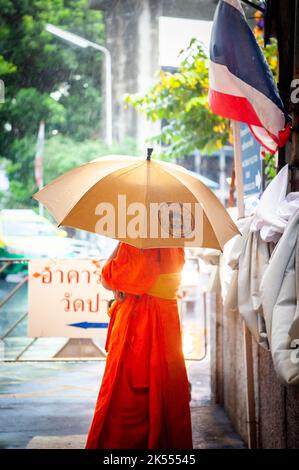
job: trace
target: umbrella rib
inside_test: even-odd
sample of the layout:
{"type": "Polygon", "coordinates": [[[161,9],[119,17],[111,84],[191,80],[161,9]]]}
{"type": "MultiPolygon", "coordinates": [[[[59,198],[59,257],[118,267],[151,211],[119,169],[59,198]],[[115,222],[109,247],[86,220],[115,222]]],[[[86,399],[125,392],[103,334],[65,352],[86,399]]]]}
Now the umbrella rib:
{"type": "Polygon", "coordinates": [[[185,183],[184,183],[174,174],[170,172],[167,172],[163,167],[159,165],[159,169],[160,169],[166,174],[169,176],[170,176],[174,178],[181,183],[188,192],[192,194],[192,196],[193,196],[197,199],[191,190],[187,187],[185,183]]]}

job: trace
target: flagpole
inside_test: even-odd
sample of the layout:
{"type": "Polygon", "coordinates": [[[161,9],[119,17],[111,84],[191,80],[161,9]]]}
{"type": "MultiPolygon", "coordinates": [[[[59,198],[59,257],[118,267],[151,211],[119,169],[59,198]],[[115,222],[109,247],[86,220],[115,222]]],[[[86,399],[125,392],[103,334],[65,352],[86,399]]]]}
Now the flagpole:
{"type": "MultiPolygon", "coordinates": [[[[243,319],[243,333],[244,355],[244,362],[246,385],[247,430],[248,436],[248,446],[250,449],[257,448],[257,440],[256,417],[255,401],[254,378],[253,360],[252,341],[252,335],[243,319]]],[[[236,121],[232,121],[234,152],[234,157],[236,181],[237,202],[238,218],[242,218],[245,214],[244,207],[244,189],[243,180],[242,157],[240,123],[236,121]]]]}
{"type": "Polygon", "coordinates": [[[235,121],[230,121],[232,122],[234,153],[235,168],[236,184],[237,200],[238,218],[244,217],[244,198],[243,179],[242,162],[241,145],[240,126],[239,122],[235,121]]]}

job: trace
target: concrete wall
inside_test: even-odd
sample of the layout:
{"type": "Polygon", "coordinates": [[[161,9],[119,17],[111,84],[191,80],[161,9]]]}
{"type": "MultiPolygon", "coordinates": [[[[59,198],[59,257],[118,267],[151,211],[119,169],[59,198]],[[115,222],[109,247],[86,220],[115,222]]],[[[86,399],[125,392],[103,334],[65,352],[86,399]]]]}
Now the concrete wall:
{"type": "Polygon", "coordinates": [[[265,351],[259,348],[259,385],[260,405],[259,409],[260,417],[260,444],[262,448],[291,448],[289,449],[299,448],[299,387],[282,385],[279,381],[274,370],[271,356],[269,352],[265,351]]]}
{"type": "MultiPolygon", "coordinates": [[[[234,427],[248,444],[246,401],[246,379],[244,361],[243,326],[238,311],[223,312],[221,302],[217,301],[217,311],[211,319],[211,378],[214,401],[223,405],[234,427]],[[222,360],[218,360],[220,351],[223,356],[222,360]]],[[[252,340],[255,384],[255,402],[257,427],[258,447],[264,449],[270,449],[299,448],[299,387],[287,386],[280,383],[274,369],[271,354],[256,344],[255,340],[252,340]]]]}
{"type": "Polygon", "coordinates": [[[243,358],[243,339],[240,333],[242,330],[242,324],[238,312],[230,311],[229,315],[223,314],[223,369],[224,391],[224,397],[223,401],[229,417],[245,442],[247,438],[246,417],[246,399],[245,378],[245,372],[243,358]]]}
{"type": "MultiPolygon", "coordinates": [[[[138,91],[138,82],[136,81],[138,65],[138,44],[140,40],[139,35],[139,17],[144,14],[144,3],[129,0],[125,0],[116,4],[115,8],[106,10],[105,14],[106,34],[106,46],[111,51],[112,57],[112,72],[113,82],[112,86],[113,106],[113,136],[114,140],[121,141],[126,136],[136,137],[137,121],[137,112],[131,107],[126,109],[124,105],[123,98],[126,93],[134,93],[138,91]],[[136,8],[132,11],[133,3],[136,8]]],[[[149,34],[148,27],[146,33],[149,34]]]]}

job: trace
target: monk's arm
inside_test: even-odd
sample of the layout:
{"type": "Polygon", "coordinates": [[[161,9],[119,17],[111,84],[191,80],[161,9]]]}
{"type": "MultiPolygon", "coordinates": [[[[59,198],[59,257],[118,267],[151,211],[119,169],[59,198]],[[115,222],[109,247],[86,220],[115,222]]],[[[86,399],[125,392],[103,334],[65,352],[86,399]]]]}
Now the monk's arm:
{"type": "Polygon", "coordinates": [[[151,285],[153,284],[159,273],[159,263],[156,249],[140,250],[132,246],[122,243],[121,244],[116,256],[105,264],[102,271],[102,279],[103,277],[111,290],[123,292],[127,294],[140,295],[146,292],[151,285]]]}
{"type": "Polygon", "coordinates": [[[107,283],[103,276],[101,276],[101,282],[104,288],[108,290],[112,290],[111,288],[107,283]]]}
{"type": "MultiPolygon", "coordinates": [[[[118,249],[119,249],[120,244],[119,242],[109,257],[106,261],[106,262],[104,266],[105,269],[105,266],[117,256],[118,249]]],[[[104,288],[108,290],[112,290],[112,289],[107,282],[104,277],[105,276],[101,276],[101,282],[104,288]]]]}

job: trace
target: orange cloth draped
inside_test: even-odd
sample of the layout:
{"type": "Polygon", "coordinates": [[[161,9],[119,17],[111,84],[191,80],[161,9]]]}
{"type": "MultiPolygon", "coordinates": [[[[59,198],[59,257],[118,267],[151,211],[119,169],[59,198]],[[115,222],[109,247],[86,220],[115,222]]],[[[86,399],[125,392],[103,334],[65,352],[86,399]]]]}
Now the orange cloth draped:
{"type": "Polygon", "coordinates": [[[147,249],[143,250],[121,243],[114,259],[107,262],[103,269],[102,274],[108,285],[114,290],[124,291],[126,295],[125,301],[113,303],[106,344],[107,358],[105,370],[86,444],[87,449],[113,448],[126,449],[168,449],[185,449],[192,448],[192,443],[188,381],[182,349],[180,325],[176,300],[166,300],[146,294],[147,290],[153,285],[159,274],[166,273],[181,272],[184,262],[184,250],[179,248],[147,249]]]}

